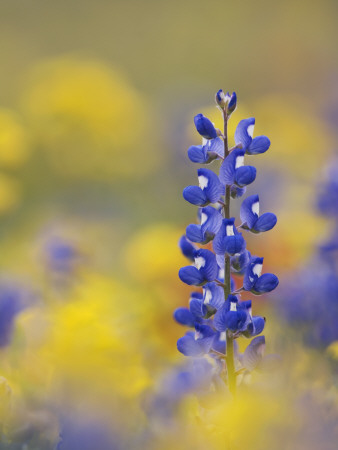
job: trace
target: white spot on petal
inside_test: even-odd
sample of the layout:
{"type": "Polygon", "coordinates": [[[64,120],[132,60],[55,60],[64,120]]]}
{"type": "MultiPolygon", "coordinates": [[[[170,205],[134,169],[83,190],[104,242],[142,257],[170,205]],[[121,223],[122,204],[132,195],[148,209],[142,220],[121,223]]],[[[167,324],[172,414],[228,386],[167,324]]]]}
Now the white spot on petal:
{"type": "Polygon", "coordinates": [[[262,270],[262,264],[255,264],[252,270],[253,273],[259,277],[260,277],[262,270]]]}
{"type": "Polygon", "coordinates": [[[249,276],[250,283],[251,282],[255,281],[253,280],[255,279],[249,276]]]}
{"type": "Polygon", "coordinates": [[[194,335],[195,340],[201,339],[203,336],[201,332],[195,331],[195,337],[194,335]]]}
{"type": "Polygon", "coordinates": [[[234,226],[232,225],[227,225],[226,228],[226,235],[229,236],[234,236],[234,226]]]}
{"type": "Polygon", "coordinates": [[[254,129],[254,124],[250,125],[249,125],[247,129],[248,136],[249,135],[252,139],[253,135],[254,129]]]}
{"type": "Polygon", "coordinates": [[[202,257],[196,257],[195,260],[195,265],[198,270],[200,270],[200,268],[204,267],[206,263],[205,259],[202,257]]]}
{"type": "Polygon", "coordinates": [[[212,294],[210,290],[208,289],[205,290],[204,304],[209,304],[212,298],[212,294]]]}
{"type": "Polygon", "coordinates": [[[208,144],[209,141],[205,138],[202,138],[202,144],[203,146],[207,144],[208,144]]]}
{"type": "Polygon", "coordinates": [[[224,331],[225,332],[221,332],[219,337],[219,341],[224,342],[226,341],[226,332],[224,331]]]}
{"type": "Polygon", "coordinates": [[[201,225],[203,225],[208,219],[208,215],[204,213],[202,213],[201,216],[201,225]]]}
{"type": "Polygon", "coordinates": [[[235,169],[236,169],[244,165],[244,156],[238,156],[236,159],[235,169]]]}
{"type": "Polygon", "coordinates": [[[259,202],[256,202],[252,204],[252,212],[258,216],[259,216],[259,202]]]}
{"type": "Polygon", "coordinates": [[[237,311],[237,304],[234,302],[230,302],[230,311],[237,311]]]}
{"type": "Polygon", "coordinates": [[[208,185],[209,181],[207,177],[201,175],[201,176],[198,177],[199,185],[202,190],[204,190],[208,185]]]}

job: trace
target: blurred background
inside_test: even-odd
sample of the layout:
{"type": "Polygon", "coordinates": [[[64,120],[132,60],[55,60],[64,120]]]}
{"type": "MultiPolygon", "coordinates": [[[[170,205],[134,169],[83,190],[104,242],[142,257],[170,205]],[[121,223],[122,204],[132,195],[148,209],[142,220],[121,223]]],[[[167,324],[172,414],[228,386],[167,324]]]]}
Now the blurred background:
{"type": "MultiPolygon", "coordinates": [[[[338,4],[335,0],[290,1],[177,1],[61,0],[57,2],[0,0],[0,344],[1,448],[6,449],[108,449],[152,448],[159,449],[239,448],[249,444],[254,448],[336,448],[338,399],[337,382],[338,330],[337,236],[338,56],[336,51],[338,4]],[[182,199],[182,188],[196,182],[196,167],[187,159],[187,147],[201,143],[193,124],[193,115],[202,112],[220,126],[221,116],[213,104],[216,90],[237,91],[238,107],[231,119],[230,141],[239,119],[256,117],[255,135],[266,134],[273,144],[267,153],[249,160],[259,169],[256,181],[247,193],[260,195],[262,212],[271,211],[278,215],[278,224],[271,232],[247,239],[251,252],[265,257],[264,270],[278,274],[281,284],[274,294],[254,301],[255,312],[267,316],[267,352],[282,355],[279,368],[256,379],[237,405],[204,392],[200,402],[174,381],[186,361],[176,350],[176,341],[183,331],[171,318],[174,308],[187,305],[190,290],[176,277],[179,267],[186,264],[176,244],[188,224],[195,221],[196,210],[182,199]]],[[[238,218],[240,200],[231,207],[238,218]]]]}

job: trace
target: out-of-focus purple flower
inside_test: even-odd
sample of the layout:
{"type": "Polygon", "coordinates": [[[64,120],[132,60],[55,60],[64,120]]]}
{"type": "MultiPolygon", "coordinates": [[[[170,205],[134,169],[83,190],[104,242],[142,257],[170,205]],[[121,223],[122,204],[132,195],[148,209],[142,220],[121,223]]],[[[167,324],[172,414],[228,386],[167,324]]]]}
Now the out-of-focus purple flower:
{"type": "Polygon", "coordinates": [[[13,283],[3,282],[1,280],[0,285],[0,348],[9,345],[13,331],[15,318],[19,312],[28,307],[33,298],[32,294],[27,290],[13,283]]]}

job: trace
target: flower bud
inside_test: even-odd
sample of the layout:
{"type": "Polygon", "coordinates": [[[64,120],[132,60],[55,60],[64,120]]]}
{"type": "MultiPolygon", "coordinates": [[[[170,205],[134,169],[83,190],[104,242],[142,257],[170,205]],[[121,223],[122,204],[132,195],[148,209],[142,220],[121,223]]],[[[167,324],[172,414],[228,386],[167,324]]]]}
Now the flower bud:
{"type": "Polygon", "coordinates": [[[222,110],[226,108],[231,98],[229,94],[230,93],[224,94],[223,90],[220,89],[217,93],[216,92],[215,99],[216,103],[222,110]]]}

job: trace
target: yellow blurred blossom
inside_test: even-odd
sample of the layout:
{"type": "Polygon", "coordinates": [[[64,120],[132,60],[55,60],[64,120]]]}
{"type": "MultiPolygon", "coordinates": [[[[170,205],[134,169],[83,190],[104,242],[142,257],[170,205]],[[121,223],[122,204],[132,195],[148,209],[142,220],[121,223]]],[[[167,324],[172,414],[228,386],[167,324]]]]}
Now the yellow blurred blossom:
{"type": "Polygon", "coordinates": [[[0,167],[16,167],[25,162],[29,152],[27,132],[18,116],[13,112],[6,109],[0,108],[0,167]]]}
{"type": "Polygon", "coordinates": [[[150,127],[151,115],[148,103],[142,94],[132,86],[123,73],[100,62],[92,60],[83,60],[70,57],[64,57],[39,63],[32,72],[22,98],[23,108],[35,132],[35,138],[40,147],[45,151],[54,167],[63,174],[74,176],[89,176],[96,179],[142,175],[155,167],[159,160],[159,151],[153,147],[157,135],[150,127]]]}
{"type": "Polygon", "coordinates": [[[182,234],[182,230],[174,226],[163,223],[159,223],[145,227],[132,236],[125,248],[124,259],[126,267],[131,276],[138,280],[146,282],[155,280],[176,279],[179,267],[188,264],[186,259],[182,256],[178,246],[178,241],[182,234]]]}

